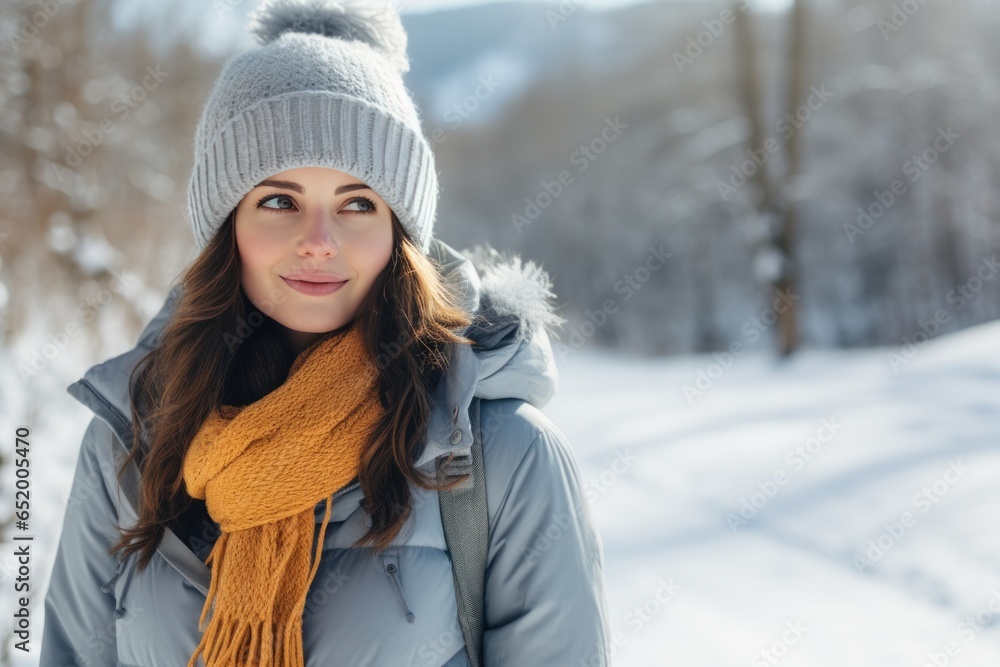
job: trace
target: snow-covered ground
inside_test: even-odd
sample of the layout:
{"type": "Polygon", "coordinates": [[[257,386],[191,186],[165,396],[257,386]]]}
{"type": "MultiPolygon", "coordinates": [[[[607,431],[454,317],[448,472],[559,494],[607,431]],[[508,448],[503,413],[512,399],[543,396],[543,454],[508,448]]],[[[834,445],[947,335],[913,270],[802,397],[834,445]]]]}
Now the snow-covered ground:
{"type": "Polygon", "coordinates": [[[616,666],[737,666],[1000,666],[1000,535],[997,520],[1000,509],[1000,321],[937,338],[893,371],[900,349],[806,353],[786,364],[762,356],[736,358],[726,371],[713,355],[659,361],[576,352],[561,364],[561,391],[546,410],[574,444],[603,536],[616,666]],[[683,386],[694,385],[701,370],[712,381],[692,404],[683,386]]]}
{"type": "MultiPolygon", "coordinates": [[[[545,409],[574,446],[604,543],[615,665],[626,666],[925,666],[1000,665],[1000,536],[996,519],[1000,505],[1000,455],[996,429],[1000,412],[1000,321],[937,338],[894,371],[887,349],[845,352],[806,352],[786,364],[758,354],[735,358],[727,367],[714,355],[650,360],[583,349],[560,355],[560,392],[545,409]]],[[[65,385],[54,370],[35,379],[50,389],[40,412],[32,418],[34,571],[33,652],[36,656],[42,627],[42,596],[88,412],[65,393],[65,385]]],[[[10,547],[0,557],[4,609],[12,609],[10,547]]],[[[19,385],[4,385],[4,401],[17,399],[19,385]]],[[[13,652],[15,666],[33,665],[36,661],[13,652]]]]}

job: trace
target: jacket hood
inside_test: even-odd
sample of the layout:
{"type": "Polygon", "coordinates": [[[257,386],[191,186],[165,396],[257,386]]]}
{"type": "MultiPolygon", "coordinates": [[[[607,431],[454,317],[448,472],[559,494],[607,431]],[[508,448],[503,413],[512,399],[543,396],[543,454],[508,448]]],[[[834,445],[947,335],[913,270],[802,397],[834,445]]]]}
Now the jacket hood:
{"type": "MultiPolygon", "coordinates": [[[[432,474],[439,458],[452,453],[460,460],[470,452],[472,440],[468,409],[474,395],[485,399],[518,398],[542,408],[557,391],[558,375],[549,337],[564,320],[554,312],[550,279],[544,269],[530,261],[523,264],[518,256],[502,254],[486,245],[459,252],[438,239],[433,239],[428,254],[437,263],[443,280],[451,286],[474,321],[464,333],[477,343],[473,345],[454,344],[450,349],[451,363],[437,389],[429,423],[426,445],[414,460],[418,469],[432,474]]],[[[171,290],[159,311],[144,328],[134,348],[91,367],[66,390],[110,425],[126,448],[131,447],[131,414],[127,383],[134,366],[155,345],[170,318],[180,285],[171,290]]]]}

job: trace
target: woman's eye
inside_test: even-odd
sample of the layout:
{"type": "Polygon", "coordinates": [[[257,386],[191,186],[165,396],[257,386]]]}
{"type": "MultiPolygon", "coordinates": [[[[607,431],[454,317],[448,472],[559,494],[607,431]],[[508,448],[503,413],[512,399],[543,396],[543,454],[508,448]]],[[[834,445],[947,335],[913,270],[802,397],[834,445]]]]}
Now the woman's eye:
{"type": "MultiPolygon", "coordinates": [[[[289,210],[295,208],[294,200],[288,195],[282,194],[273,194],[265,196],[258,201],[257,207],[271,211],[289,210]]],[[[364,214],[370,214],[377,212],[377,206],[375,202],[366,197],[356,197],[346,204],[344,210],[364,214]]]]}
{"type": "Polygon", "coordinates": [[[268,195],[258,201],[258,208],[262,208],[283,210],[294,207],[294,203],[289,195],[280,194],[278,195],[268,195]],[[264,204],[274,201],[282,202],[282,205],[276,206],[269,206],[264,204]],[[287,202],[288,206],[283,205],[287,202]]]}
{"type": "Polygon", "coordinates": [[[356,204],[362,207],[360,209],[353,209],[353,212],[366,213],[373,213],[377,211],[377,207],[374,202],[366,197],[356,197],[347,203],[347,207],[353,206],[356,204]]]}

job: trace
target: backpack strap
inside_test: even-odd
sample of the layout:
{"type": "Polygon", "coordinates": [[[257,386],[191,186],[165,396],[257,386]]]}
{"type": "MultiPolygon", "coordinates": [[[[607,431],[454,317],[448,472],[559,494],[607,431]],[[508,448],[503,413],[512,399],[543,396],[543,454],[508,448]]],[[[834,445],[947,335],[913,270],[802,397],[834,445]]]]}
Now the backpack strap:
{"type": "MultiPolygon", "coordinates": [[[[471,451],[471,487],[467,485],[450,490],[438,492],[446,542],[451,555],[458,613],[471,666],[481,667],[485,616],[485,576],[488,554],[488,515],[480,420],[480,397],[473,397],[469,410],[473,440],[471,451]]],[[[438,471],[439,481],[445,477],[440,467],[438,471]]]]}

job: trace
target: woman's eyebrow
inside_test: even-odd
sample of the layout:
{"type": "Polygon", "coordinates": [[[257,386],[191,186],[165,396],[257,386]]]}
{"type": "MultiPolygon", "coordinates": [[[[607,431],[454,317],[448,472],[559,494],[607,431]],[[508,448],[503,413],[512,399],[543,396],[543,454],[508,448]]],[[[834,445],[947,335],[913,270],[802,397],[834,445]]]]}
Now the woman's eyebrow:
{"type": "Polygon", "coordinates": [[[353,183],[351,184],[343,185],[338,187],[335,191],[335,195],[338,195],[342,193],[358,189],[371,189],[366,184],[362,183],[353,183]]]}
{"type": "Polygon", "coordinates": [[[305,192],[304,188],[300,185],[293,182],[270,179],[266,179],[255,186],[256,187],[269,186],[278,188],[289,189],[301,194],[305,192]]]}
{"type": "MultiPolygon", "coordinates": [[[[292,190],[303,195],[305,190],[302,186],[294,182],[270,179],[266,179],[255,186],[256,187],[268,186],[292,190]]],[[[351,184],[343,185],[336,188],[335,193],[337,195],[357,189],[371,189],[365,183],[353,183],[351,184]]]]}

